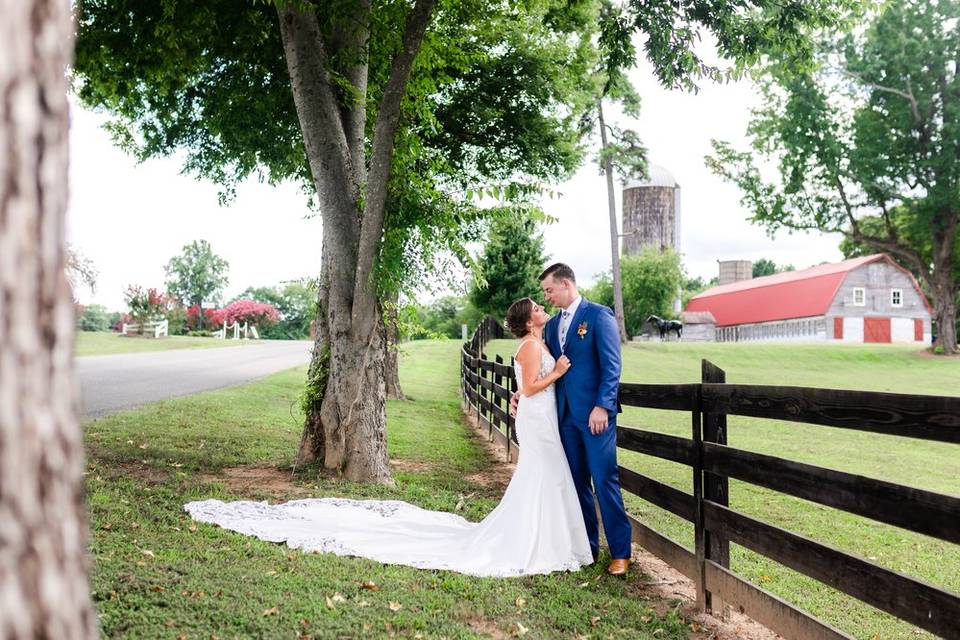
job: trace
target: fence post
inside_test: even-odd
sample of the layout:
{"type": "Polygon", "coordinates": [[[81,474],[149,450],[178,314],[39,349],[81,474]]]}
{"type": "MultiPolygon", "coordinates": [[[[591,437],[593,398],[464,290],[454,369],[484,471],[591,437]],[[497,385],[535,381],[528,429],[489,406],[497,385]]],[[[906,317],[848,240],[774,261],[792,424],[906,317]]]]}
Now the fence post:
{"type": "MultiPolygon", "coordinates": [[[[717,475],[711,472],[702,472],[702,499],[725,506],[729,506],[729,481],[727,477],[717,475]]],[[[702,442],[727,445],[727,415],[718,413],[704,413],[702,417],[702,442]]],[[[729,540],[704,529],[703,538],[705,557],[726,568],[730,567],[729,552],[729,540]]],[[[706,360],[702,360],[702,383],[725,383],[725,372],[714,364],[706,360]]],[[[705,604],[708,609],[720,612],[723,618],[727,618],[726,608],[720,598],[713,598],[707,592],[705,604]]]]}
{"type": "Polygon", "coordinates": [[[697,405],[692,414],[692,439],[694,447],[694,454],[692,462],[693,486],[693,493],[695,504],[695,516],[694,520],[695,534],[695,558],[697,566],[696,589],[696,603],[699,611],[706,612],[709,606],[708,597],[705,586],[705,571],[706,545],[704,523],[703,495],[702,450],[701,430],[702,404],[701,392],[698,387],[697,398],[697,405]]]}
{"type": "Polygon", "coordinates": [[[461,352],[460,375],[460,393],[462,401],[462,405],[465,409],[469,407],[468,399],[466,391],[467,381],[466,373],[468,369],[467,362],[468,355],[466,350],[467,348],[467,343],[465,340],[461,352]]]}
{"type": "MultiPolygon", "coordinates": [[[[493,377],[495,386],[505,388],[503,376],[495,368],[493,377]]],[[[509,430],[508,423],[503,422],[503,431],[507,436],[507,459],[509,462],[510,456],[509,430]]],[[[493,401],[498,409],[508,412],[509,407],[508,401],[505,408],[501,406],[501,398],[494,393],[493,401]]],[[[504,361],[501,355],[497,354],[495,360],[496,365],[503,365],[504,361]]],[[[497,416],[497,424],[499,430],[500,420],[497,416]]]]}

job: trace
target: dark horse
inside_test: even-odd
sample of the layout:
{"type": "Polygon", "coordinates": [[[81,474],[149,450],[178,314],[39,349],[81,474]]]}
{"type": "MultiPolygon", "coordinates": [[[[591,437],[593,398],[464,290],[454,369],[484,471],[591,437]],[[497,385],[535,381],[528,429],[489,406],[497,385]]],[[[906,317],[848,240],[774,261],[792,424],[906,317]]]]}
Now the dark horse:
{"type": "Polygon", "coordinates": [[[681,322],[673,320],[666,320],[654,315],[650,315],[646,321],[654,324],[659,330],[661,342],[664,340],[669,332],[675,331],[677,335],[677,339],[681,340],[683,326],[681,322]]]}

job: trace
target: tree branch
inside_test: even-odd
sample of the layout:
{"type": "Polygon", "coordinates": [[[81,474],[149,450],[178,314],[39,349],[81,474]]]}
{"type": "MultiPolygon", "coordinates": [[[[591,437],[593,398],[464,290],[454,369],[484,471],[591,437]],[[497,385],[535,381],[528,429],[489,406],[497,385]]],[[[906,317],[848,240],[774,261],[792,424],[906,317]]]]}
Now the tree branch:
{"type": "Polygon", "coordinates": [[[343,75],[359,96],[357,104],[340,104],[340,116],[351,160],[354,182],[359,185],[366,184],[365,132],[367,111],[366,105],[369,65],[367,59],[369,47],[370,0],[356,0],[354,12],[347,21],[349,27],[337,30],[331,38],[331,58],[335,58],[340,53],[346,51],[350,54],[359,57],[359,61],[345,69],[343,75]]]}
{"type": "Polygon", "coordinates": [[[336,99],[327,69],[327,54],[315,13],[298,11],[291,3],[285,3],[278,7],[280,28],[289,75],[308,158],[319,196],[324,218],[332,214],[331,203],[345,199],[355,202],[359,199],[360,185],[355,181],[350,152],[336,99]]]}
{"type": "Polygon", "coordinates": [[[375,295],[370,279],[383,231],[387,190],[392,164],[395,136],[399,123],[401,103],[416,56],[420,49],[428,25],[430,21],[435,0],[418,0],[408,15],[401,48],[392,61],[390,74],[379,105],[373,140],[373,146],[358,251],[358,265],[355,286],[353,320],[355,328],[372,322],[373,318],[364,318],[368,304],[375,295]]]}
{"type": "Polygon", "coordinates": [[[865,79],[863,74],[851,71],[845,68],[840,68],[841,73],[857,80],[863,85],[876,90],[893,94],[901,97],[907,100],[911,107],[911,111],[915,121],[918,126],[923,124],[923,120],[920,114],[918,102],[912,91],[911,83],[908,76],[906,80],[907,84],[907,91],[903,91],[898,89],[877,84],[865,79]]]}

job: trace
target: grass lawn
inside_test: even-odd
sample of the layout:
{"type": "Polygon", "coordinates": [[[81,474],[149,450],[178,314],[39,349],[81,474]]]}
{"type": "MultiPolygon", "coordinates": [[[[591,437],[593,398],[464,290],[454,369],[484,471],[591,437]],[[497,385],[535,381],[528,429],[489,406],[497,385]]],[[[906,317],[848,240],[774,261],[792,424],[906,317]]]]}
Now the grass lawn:
{"type": "Polygon", "coordinates": [[[212,348],[232,346],[243,344],[255,344],[257,341],[241,340],[224,340],[208,337],[168,336],[159,338],[132,336],[124,336],[115,332],[88,332],[77,330],[74,352],[76,356],[113,354],[118,353],[130,353],[179,349],[212,348]]]}
{"type": "Polygon", "coordinates": [[[388,403],[388,440],[398,487],[391,489],[320,478],[315,468],[289,469],[299,441],[301,420],[296,401],[306,373],[303,368],[277,374],[252,384],[158,403],[84,424],[87,449],[86,495],[91,515],[94,596],[104,637],[116,638],[406,638],[480,638],[521,636],[528,638],[686,638],[689,628],[672,608],[659,618],[645,599],[637,596],[642,577],[627,581],[606,577],[603,564],[574,573],[514,579],[480,579],[451,573],[382,565],[368,560],[304,553],[191,521],[181,508],[186,501],[203,498],[281,500],[313,496],[397,498],[428,508],[450,510],[466,495],[465,517],[480,520],[498,501],[504,486],[483,481],[493,460],[465,423],[457,399],[458,342],[419,342],[404,346],[400,381],[412,401],[388,403]]]}
{"type": "MultiPolygon", "coordinates": [[[[625,347],[622,381],[646,383],[687,383],[700,381],[700,360],[704,357],[726,371],[729,383],[788,385],[960,396],[960,358],[932,358],[910,346],[886,345],[640,343],[625,347]]],[[[960,446],[825,427],[743,417],[729,417],[728,442],[731,446],[953,495],[960,495],[960,446]]],[[[731,479],[731,506],[748,514],[960,594],[960,547],[731,479]]],[[[932,637],[903,622],[736,545],[731,545],[731,565],[735,572],[860,638],[872,639],[932,637]]],[[[626,408],[618,424],[690,438],[690,417],[687,413],[626,408]]],[[[688,492],[693,491],[689,467],[620,449],[620,463],[688,492]]],[[[627,510],[689,548],[693,546],[693,525],[640,499],[626,495],[627,510]]],[[[515,348],[515,340],[493,341],[486,351],[491,358],[496,352],[509,358],[515,348]]]]}

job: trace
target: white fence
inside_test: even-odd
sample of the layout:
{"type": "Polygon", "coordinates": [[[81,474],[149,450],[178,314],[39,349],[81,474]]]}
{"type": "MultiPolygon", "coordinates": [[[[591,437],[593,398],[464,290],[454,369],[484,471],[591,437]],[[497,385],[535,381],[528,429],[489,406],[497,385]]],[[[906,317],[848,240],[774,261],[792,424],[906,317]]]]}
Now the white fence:
{"type": "Polygon", "coordinates": [[[222,328],[213,334],[214,336],[222,339],[226,339],[228,330],[233,332],[232,339],[241,339],[241,333],[243,339],[259,339],[258,331],[254,325],[246,323],[242,324],[235,322],[231,325],[224,324],[222,328]]]}
{"type": "MultiPolygon", "coordinates": [[[[145,335],[153,334],[154,339],[163,336],[168,336],[169,323],[166,319],[158,321],[152,321],[143,323],[143,329],[142,333],[145,335]]],[[[126,335],[129,333],[141,333],[141,324],[132,324],[122,323],[122,334],[126,335]]]]}

